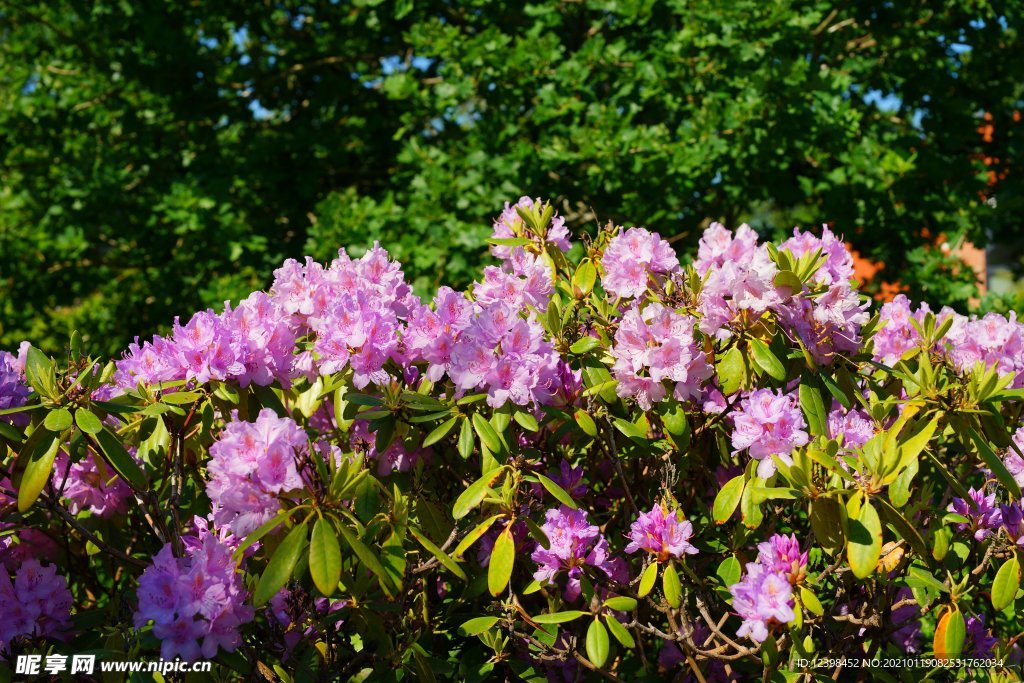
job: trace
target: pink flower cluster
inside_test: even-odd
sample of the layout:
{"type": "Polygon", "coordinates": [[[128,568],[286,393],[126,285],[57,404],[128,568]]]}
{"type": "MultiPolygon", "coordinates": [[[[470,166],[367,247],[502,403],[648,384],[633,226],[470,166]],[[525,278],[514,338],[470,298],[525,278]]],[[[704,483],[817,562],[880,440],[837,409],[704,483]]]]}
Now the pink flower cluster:
{"type": "Polygon", "coordinates": [[[758,476],[768,478],[778,469],[771,456],[777,456],[786,464],[792,464],[791,455],[794,449],[806,445],[809,439],[804,418],[795,395],[784,393],[780,390],[759,389],[752,392],[740,401],[739,408],[733,416],[734,429],[731,438],[733,448],[737,452],[746,450],[750,457],[759,461],[758,476]]]}
{"type": "Polygon", "coordinates": [[[605,290],[615,296],[626,298],[643,296],[652,281],[659,282],[666,276],[680,270],[678,258],[671,246],[658,235],[641,228],[632,227],[612,238],[604,252],[601,263],[604,273],[602,284],[605,290]]]}
{"type": "Polygon", "coordinates": [[[229,537],[220,538],[208,528],[203,520],[196,518],[197,536],[183,536],[185,547],[184,557],[175,557],[170,543],[165,545],[139,579],[138,609],[134,617],[135,628],[141,628],[153,621],[153,633],[161,642],[161,658],[172,659],[178,656],[185,660],[212,659],[220,647],[231,653],[241,642],[240,627],[254,619],[253,609],[245,604],[246,594],[242,580],[231,557],[234,544],[229,537]]]}
{"type": "Polygon", "coordinates": [[[667,394],[665,381],[673,383],[673,397],[681,401],[698,398],[701,394],[701,384],[715,373],[694,336],[695,318],[675,312],[657,303],[651,303],[642,310],[635,306],[629,309],[621,320],[615,335],[615,344],[611,352],[615,362],[613,368],[615,378],[618,382],[616,390],[620,397],[634,397],[642,409],[650,410],[653,404],[664,400],[667,394]]]}
{"type": "Polygon", "coordinates": [[[37,559],[26,559],[19,567],[12,582],[6,570],[0,569],[0,614],[4,615],[0,623],[0,653],[6,653],[13,639],[23,636],[65,639],[71,626],[70,611],[73,601],[65,578],[57,574],[55,565],[42,566],[37,559]]]}
{"type": "Polygon", "coordinates": [[[117,363],[115,382],[123,389],[133,388],[140,382],[147,384],[180,380],[195,380],[199,382],[234,380],[244,387],[252,383],[265,386],[276,380],[287,386],[294,376],[292,358],[296,336],[281,308],[264,292],[255,292],[233,309],[227,304],[223,313],[217,314],[210,310],[198,312],[183,326],[176,319],[171,337],[156,336],[150,341],[131,343],[124,358],[117,363]]]}
{"type": "MultiPolygon", "coordinates": [[[[523,195],[514,206],[506,202],[504,210],[494,222],[493,227],[492,238],[502,239],[519,238],[531,239],[537,242],[536,250],[541,252],[544,242],[549,243],[563,252],[567,252],[570,248],[569,234],[564,217],[554,214],[544,235],[535,235],[531,228],[525,223],[517,211],[517,207],[526,210],[543,205],[539,197],[535,200],[523,195]]],[[[523,248],[503,245],[490,245],[491,252],[497,259],[508,261],[516,251],[523,248]]]]}
{"type": "Polygon", "coordinates": [[[560,572],[567,572],[568,580],[562,596],[568,601],[575,601],[581,593],[581,580],[585,565],[599,569],[613,581],[623,582],[628,580],[627,570],[621,558],[612,558],[608,544],[597,526],[590,524],[586,512],[562,505],[557,509],[549,509],[545,516],[545,522],[541,527],[550,542],[549,548],[538,545],[531,555],[538,568],[533,577],[542,584],[551,584],[560,572]]]}
{"type": "Polygon", "coordinates": [[[859,408],[852,408],[848,411],[835,402],[828,416],[827,426],[830,438],[840,440],[843,451],[851,453],[868,442],[876,433],[875,423],[865,411],[859,408]]]}
{"type": "Polygon", "coordinates": [[[658,562],[664,562],[673,557],[679,558],[686,554],[695,554],[699,552],[689,541],[694,533],[691,522],[682,518],[681,512],[677,510],[669,511],[666,505],[662,504],[653,507],[650,511],[642,513],[632,524],[628,536],[630,542],[625,548],[625,553],[634,553],[640,550],[645,550],[655,555],[658,562]]]}
{"type": "Polygon", "coordinates": [[[733,608],[743,621],[737,633],[739,637],[749,636],[752,640],[759,643],[767,639],[770,630],[774,625],[787,623],[795,619],[792,586],[804,578],[808,558],[806,553],[801,553],[795,536],[788,537],[776,534],[758,546],[759,552],[757,561],[746,564],[746,573],[742,580],[729,588],[733,598],[733,608]]]}
{"type": "Polygon", "coordinates": [[[996,502],[996,493],[992,492],[986,495],[984,486],[978,489],[970,488],[967,492],[970,499],[956,498],[948,505],[947,510],[966,517],[969,522],[957,524],[957,530],[961,532],[969,530],[977,541],[983,541],[991,535],[1003,524],[1002,513],[996,502]]]}
{"type": "Polygon", "coordinates": [[[219,527],[229,529],[237,536],[245,536],[281,511],[278,496],[303,487],[303,481],[296,467],[296,458],[308,450],[307,435],[292,419],[277,416],[270,408],[264,408],[254,422],[235,421],[228,423],[217,440],[209,449],[211,457],[207,470],[210,478],[206,491],[214,505],[213,518],[219,527]]]}

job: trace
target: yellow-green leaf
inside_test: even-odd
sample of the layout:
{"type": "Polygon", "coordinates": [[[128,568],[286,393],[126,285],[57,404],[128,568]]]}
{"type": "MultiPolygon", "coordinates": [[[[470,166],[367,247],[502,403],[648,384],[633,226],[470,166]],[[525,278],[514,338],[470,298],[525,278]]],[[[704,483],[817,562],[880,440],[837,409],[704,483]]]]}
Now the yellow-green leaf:
{"type": "Polygon", "coordinates": [[[330,597],[336,590],[340,579],[341,569],[341,556],[340,547],[335,533],[329,520],[321,517],[315,524],[312,531],[309,550],[309,563],[310,573],[317,588],[326,596],[330,597]]]}
{"type": "Polygon", "coordinates": [[[308,529],[306,523],[302,523],[291,530],[285,538],[273,553],[267,566],[260,578],[254,591],[253,600],[254,605],[258,607],[267,603],[290,579],[302,552],[306,545],[308,529]]]}
{"type": "Polygon", "coordinates": [[[504,591],[508,584],[514,567],[515,557],[515,543],[511,531],[511,523],[499,535],[493,547],[488,566],[488,588],[491,595],[498,596],[504,591]]]}

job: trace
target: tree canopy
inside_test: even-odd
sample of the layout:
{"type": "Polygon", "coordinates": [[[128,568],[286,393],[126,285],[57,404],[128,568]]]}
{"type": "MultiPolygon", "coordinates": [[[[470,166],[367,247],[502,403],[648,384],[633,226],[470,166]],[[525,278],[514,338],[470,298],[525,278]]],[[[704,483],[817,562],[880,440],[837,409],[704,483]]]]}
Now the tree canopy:
{"type": "Polygon", "coordinates": [[[166,328],[174,318],[266,286],[266,273],[284,257],[328,257],[342,245],[358,251],[380,239],[423,292],[440,282],[464,285],[479,264],[492,217],[522,194],[566,198],[559,207],[574,230],[631,217],[689,251],[709,221],[748,222],[767,236],[827,222],[919,295],[962,306],[974,291],[963,272],[955,278],[942,251],[926,249],[922,231],[984,243],[1014,230],[1020,214],[1020,124],[1014,121],[1024,98],[1023,4],[1019,2],[673,2],[436,2],[149,2],[61,0],[0,5],[0,348],[28,339],[54,350],[78,327],[92,348],[115,352],[134,337],[166,328]],[[987,114],[992,134],[977,132],[987,114]]]}

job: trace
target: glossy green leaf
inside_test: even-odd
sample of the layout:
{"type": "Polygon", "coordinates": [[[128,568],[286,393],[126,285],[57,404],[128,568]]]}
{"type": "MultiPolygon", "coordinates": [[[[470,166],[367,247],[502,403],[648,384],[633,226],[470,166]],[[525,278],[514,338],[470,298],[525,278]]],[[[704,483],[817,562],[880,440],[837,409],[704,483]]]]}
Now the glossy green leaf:
{"type": "Polygon", "coordinates": [[[662,577],[662,584],[666,600],[671,607],[676,608],[680,607],[682,588],[678,574],[673,564],[669,563],[665,567],[662,577]]]}
{"type": "Polygon", "coordinates": [[[498,435],[490,424],[483,416],[478,413],[473,413],[472,420],[473,427],[480,439],[482,444],[493,454],[501,453],[502,445],[498,435]]]}
{"type": "Polygon", "coordinates": [[[25,459],[26,465],[19,484],[17,505],[19,512],[25,512],[35,503],[49,479],[53,468],[53,463],[60,446],[60,442],[56,433],[43,429],[39,438],[27,441],[24,448],[29,450],[25,459]]]}
{"type": "Polygon", "coordinates": [[[642,598],[647,596],[653,588],[657,580],[659,563],[655,562],[651,562],[646,568],[641,576],[638,588],[638,596],[642,598]]]}
{"type": "Polygon", "coordinates": [[[595,619],[588,628],[586,636],[586,650],[588,659],[598,668],[602,668],[607,661],[610,650],[610,645],[608,632],[599,620],[595,619]]]}
{"type": "Polygon", "coordinates": [[[502,467],[488,473],[469,486],[456,500],[453,506],[453,517],[457,520],[464,517],[481,503],[486,496],[489,488],[494,483],[504,474],[506,468],[502,467]]]}
{"type": "Polygon", "coordinates": [[[330,597],[337,589],[341,571],[341,552],[337,537],[329,520],[320,517],[314,525],[310,539],[309,552],[309,563],[310,573],[317,588],[326,596],[330,597]]]}
{"type": "Polygon", "coordinates": [[[84,432],[91,435],[95,435],[102,431],[103,425],[99,417],[87,409],[81,408],[75,411],[75,422],[80,429],[84,432]]]}
{"type": "Polygon", "coordinates": [[[741,474],[729,480],[719,491],[715,497],[712,510],[714,519],[717,524],[723,524],[732,516],[740,502],[743,494],[745,483],[745,476],[741,474]]]}
{"type": "Polygon", "coordinates": [[[145,474],[136,461],[128,452],[119,439],[108,427],[104,427],[94,436],[106,460],[118,474],[131,484],[133,488],[140,491],[148,489],[148,482],[145,474]]]}
{"type": "Polygon", "coordinates": [[[618,611],[630,611],[636,608],[638,603],[636,599],[626,596],[615,596],[605,600],[604,605],[606,608],[618,611]]]}
{"type": "Polygon", "coordinates": [[[272,554],[268,563],[256,586],[253,596],[253,604],[258,607],[267,603],[290,579],[302,553],[306,546],[308,531],[306,523],[302,523],[292,529],[272,554]]]}
{"type": "Polygon", "coordinates": [[[856,518],[850,518],[847,545],[847,555],[849,563],[854,575],[861,579],[871,575],[875,570],[881,554],[882,540],[882,527],[877,513],[869,501],[864,501],[856,518]]]}
{"type": "Polygon", "coordinates": [[[64,431],[72,425],[73,419],[69,410],[65,408],[59,408],[48,413],[43,423],[45,428],[53,432],[59,433],[64,431]]]}
{"type": "Polygon", "coordinates": [[[757,366],[774,379],[781,381],[786,379],[786,371],[784,366],[781,362],[764,342],[756,338],[752,338],[748,340],[753,359],[757,366]]]}
{"type": "Polygon", "coordinates": [[[1001,612],[1013,603],[1020,586],[1020,567],[1017,557],[1013,555],[1003,563],[997,572],[992,584],[991,601],[995,610],[1001,612]]]}
{"type": "Polygon", "coordinates": [[[421,532],[413,527],[409,527],[410,534],[447,569],[464,581],[467,580],[466,574],[456,561],[435,544],[421,532]]]}
{"type": "Polygon", "coordinates": [[[560,486],[549,478],[539,473],[535,475],[544,488],[555,498],[563,504],[573,509],[577,509],[577,505],[574,499],[560,486]]]}
{"type": "Polygon", "coordinates": [[[636,644],[634,639],[626,627],[611,614],[605,614],[604,619],[608,629],[615,638],[625,647],[630,649],[634,648],[636,644]]]}
{"type": "Polygon", "coordinates": [[[508,585],[515,564],[515,542],[511,532],[511,524],[501,532],[496,540],[490,556],[488,571],[488,589],[492,596],[499,596],[508,585]]]}
{"type": "Polygon", "coordinates": [[[497,617],[485,616],[471,619],[463,623],[459,628],[460,633],[467,636],[477,636],[487,631],[497,624],[499,620],[497,617]]]}
{"type": "Polygon", "coordinates": [[[531,617],[532,621],[541,624],[557,624],[566,623],[572,621],[589,614],[588,612],[577,610],[568,610],[554,613],[546,613],[531,617]]]}
{"type": "Polygon", "coordinates": [[[425,448],[430,446],[444,438],[452,430],[460,417],[456,416],[447,420],[438,426],[427,435],[423,440],[422,447],[425,448]]]}

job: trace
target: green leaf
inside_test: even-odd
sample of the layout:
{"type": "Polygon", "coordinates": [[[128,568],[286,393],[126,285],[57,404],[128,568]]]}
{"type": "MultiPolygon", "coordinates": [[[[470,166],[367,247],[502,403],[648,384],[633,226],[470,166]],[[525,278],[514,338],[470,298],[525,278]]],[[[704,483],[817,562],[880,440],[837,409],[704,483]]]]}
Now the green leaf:
{"type": "Polygon", "coordinates": [[[575,410],[574,417],[575,421],[582,431],[590,437],[596,437],[598,432],[596,424],[591,416],[584,410],[582,408],[575,410]]]}
{"type": "Polygon", "coordinates": [[[485,534],[497,519],[504,517],[504,514],[497,514],[490,517],[479,524],[468,534],[464,537],[452,552],[452,557],[460,558],[464,552],[485,534]]]}
{"type": "Polygon", "coordinates": [[[573,509],[577,509],[577,505],[574,499],[559,485],[547,477],[539,473],[535,475],[541,484],[552,496],[565,505],[573,509]]]}
{"type": "Polygon", "coordinates": [[[265,569],[258,582],[253,595],[253,604],[257,607],[264,605],[288,582],[306,545],[308,530],[305,522],[292,529],[273,553],[265,569]]]}
{"type": "Polygon", "coordinates": [[[109,428],[104,427],[94,436],[105,458],[118,474],[131,484],[135,490],[146,490],[148,486],[146,475],[135,460],[124,447],[119,439],[109,428]]]}
{"type": "Polygon", "coordinates": [[[647,432],[643,429],[634,423],[622,418],[616,418],[613,425],[623,434],[629,438],[640,441],[647,441],[647,432]]]}
{"type": "Polygon", "coordinates": [[[717,524],[723,524],[730,518],[739,504],[742,496],[745,484],[745,476],[741,474],[729,480],[716,495],[713,505],[713,518],[717,524]]]}
{"type": "Polygon", "coordinates": [[[241,559],[245,551],[269,533],[274,530],[301,508],[293,508],[289,510],[282,512],[261,525],[246,536],[244,541],[233,551],[232,557],[234,562],[238,563],[241,559]]]}
{"type": "Polygon", "coordinates": [[[631,611],[637,607],[637,600],[627,596],[617,596],[606,599],[603,605],[609,609],[619,611],[631,611]]]}
{"type": "Polygon", "coordinates": [[[24,448],[29,450],[26,467],[22,475],[18,491],[18,512],[26,512],[36,501],[50,478],[55,457],[59,450],[60,441],[57,434],[44,429],[39,438],[27,441],[24,448]]]}
{"type": "Polygon", "coordinates": [[[966,634],[965,620],[961,611],[957,608],[949,608],[939,620],[934,633],[933,642],[934,656],[940,659],[950,659],[958,657],[962,653],[966,634]]]}
{"type": "Polygon", "coordinates": [[[472,417],[473,426],[483,445],[493,454],[500,453],[502,445],[498,436],[489,422],[478,413],[474,413],[472,417]]]}
{"type": "Polygon", "coordinates": [[[860,579],[870,576],[875,570],[881,554],[882,540],[882,529],[878,515],[870,501],[865,500],[856,518],[850,518],[847,545],[847,555],[849,563],[854,575],[860,579]]]}
{"type": "Polygon", "coordinates": [[[803,289],[803,283],[797,275],[791,271],[787,270],[780,270],[775,277],[773,284],[777,287],[781,287],[788,288],[792,294],[800,293],[803,289]]]}
{"type": "Polygon", "coordinates": [[[728,396],[733,394],[743,386],[746,378],[746,365],[743,354],[737,346],[733,346],[719,359],[716,365],[716,371],[723,394],[728,396]]]}
{"type": "Polygon", "coordinates": [[[626,628],[611,614],[605,614],[604,619],[608,629],[616,639],[625,647],[631,649],[635,647],[635,642],[632,636],[626,628]]]}
{"type": "Polygon", "coordinates": [[[472,455],[475,445],[475,441],[469,419],[463,418],[458,444],[458,450],[460,455],[463,459],[467,459],[472,455]]]}
{"type": "Polygon", "coordinates": [[[99,417],[87,409],[81,408],[75,411],[75,422],[80,429],[87,434],[94,435],[98,434],[103,428],[103,424],[99,417]]]}
{"type": "Polygon", "coordinates": [[[38,394],[55,401],[58,397],[55,369],[53,361],[37,348],[31,345],[27,347],[25,367],[26,381],[38,394]]]}
{"type": "Polygon", "coordinates": [[[340,525],[339,530],[346,543],[355,553],[360,561],[371,571],[377,576],[382,587],[389,591],[394,587],[390,577],[377,555],[373,552],[344,525],[340,525]]]}
{"type": "Polygon", "coordinates": [[[569,349],[572,354],[581,355],[593,350],[600,346],[601,342],[599,339],[591,336],[584,336],[572,344],[569,349]]]}
{"type": "Polygon", "coordinates": [[[748,342],[755,363],[765,372],[774,379],[781,381],[785,380],[786,376],[786,371],[784,366],[781,362],[764,342],[755,338],[750,338],[748,342]]]}
{"type": "Polygon", "coordinates": [[[494,483],[505,473],[505,467],[503,466],[486,474],[468,487],[456,500],[453,506],[453,518],[457,520],[464,517],[481,503],[486,496],[489,488],[494,483]]]}
{"type": "Polygon", "coordinates": [[[1001,612],[1014,603],[1015,596],[1020,586],[1020,566],[1015,554],[1003,563],[997,572],[992,585],[991,598],[992,605],[997,612],[1001,612]]]}
{"type": "Polygon", "coordinates": [[[43,423],[45,428],[53,432],[59,433],[64,431],[70,427],[73,421],[70,411],[65,408],[59,408],[48,413],[43,423]]]}
{"type": "Polygon", "coordinates": [[[535,417],[530,413],[520,410],[516,410],[513,416],[516,422],[522,427],[528,431],[532,432],[536,432],[540,429],[538,423],[535,417]]]}
{"type": "Polygon", "coordinates": [[[815,436],[827,436],[827,414],[821,394],[816,386],[804,383],[802,379],[798,390],[800,406],[806,418],[811,434],[815,436]]]}
{"type": "Polygon", "coordinates": [[[597,271],[592,261],[588,259],[584,259],[579,265],[573,275],[572,282],[573,289],[581,295],[586,296],[590,294],[596,282],[597,275],[597,271]]]}
{"type": "Polygon", "coordinates": [[[824,609],[816,595],[811,590],[805,586],[800,586],[800,596],[803,606],[812,613],[818,616],[822,616],[824,613],[824,609]]]}
{"type": "Polygon", "coordinates": [[[740,561],[733,555],[731,555],[722,561],[716,571],[716,575],[721,579],[724,586],[728,587],[733,585],[740,581],[742,572],[740,561]]]}
{"type": "Polygon", "coordinates": [[[310,573],[317,588],[326,596],[330,597],[337,589],[341,573],[341,552],[337,537],[329,520],[325,518],[319,518],[313,527],[309,549],[309,563],[310,573]]]}
{"type": "Polygon", "coordinates": [[[659,563],[653,562],[646,567],[642,575],[638,589],[638,596],[642,598],[647,596],[652,590],[657,579],[659,563]]]}
{"type": "Polygon", "coordinates": [[[662,578],[662,583],[665,597],[669,605],[674,608],[679,608],[681,601],[681,584],[676,569],[672,563],[666,565],[662,578]]]}
{"type": "Polygon", "coordinates": [[[409,527],[410,534],[447,569],[464,581],[468,580],[466,574],[456,561],[449,556],[445,552],[422,533],[414,527],[409,527]]]}
{"type": "Polygon", "coordinates": [[[554,613],[546,613],[531,617],[532,621],[541,624],[557,624],[566,623],[572,621],[589,614],[588,612],[577,610],[568,610],[554,613]]]}
{"type": "Polygon", "coordinates": [[[459,628],[460,633],[466,636],[477,636],[487,631],[497,624],[499,620],[497,617],[485,616],[471,619],[463,623],[459,628]]]}
{"type": "Polygon", "coordinates": [[[515,557],[515,542],[511,532],[511,523],[501,533],[496,540],[490,556],[488,571],[488,588],[491,595],[498,596],[504,591],[508,584],[514,567],[515,557]]]}
{"type": "Polygon", "coordinates": [[[610,645],[608,633],[599,620],[595,619],[588,628],[586,636],[586,645],[587,657],[595,666],[599,668],[603,667],[607,660],[610,649],[610,645]]]}
{"type": "Polygon", "coordinates": [[[429,433],[424,439],[422,445],[423,448],[430,446],[444,438],[454,427],[459,418],[457,415],[444,422],[429,433]]]}
{"type": "Polygon", "coordinates": [[[1022,496],[1020,487],[1001,459],[996,454],[986,440],[972,427],[967,427],[967,433],[974,442],[982,458],[987,466],[1015,500],[1019,500],[1022,496]]]}

